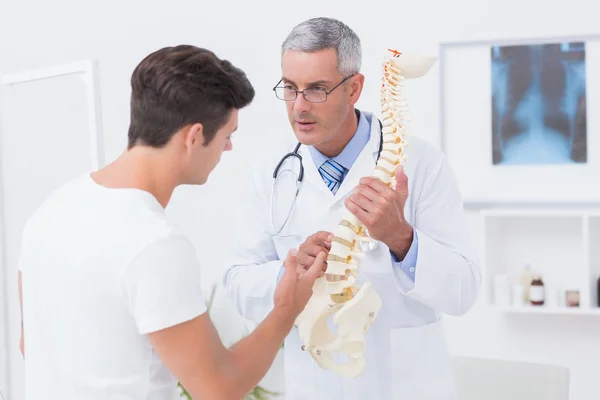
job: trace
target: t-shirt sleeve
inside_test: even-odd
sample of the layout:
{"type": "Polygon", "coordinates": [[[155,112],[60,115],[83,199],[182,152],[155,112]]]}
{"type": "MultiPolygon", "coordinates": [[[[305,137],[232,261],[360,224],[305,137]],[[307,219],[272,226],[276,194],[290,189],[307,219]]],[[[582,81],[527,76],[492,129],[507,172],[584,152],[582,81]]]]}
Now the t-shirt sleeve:
{"type": "Polygon", "coordinates": [[[167,328],[192,319],[207,311],[201,288],[199,263],[193,246],[189,240],[181,236],[174,236],[159,240],[144,248],[129,266],[124,273],[121,281],[127,302],[140,333],[145,334],[167,328]]]}

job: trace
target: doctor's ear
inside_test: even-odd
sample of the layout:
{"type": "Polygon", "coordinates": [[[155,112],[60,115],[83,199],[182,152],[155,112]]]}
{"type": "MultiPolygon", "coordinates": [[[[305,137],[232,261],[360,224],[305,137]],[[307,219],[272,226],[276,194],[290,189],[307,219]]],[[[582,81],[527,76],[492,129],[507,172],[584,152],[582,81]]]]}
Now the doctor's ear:
{"type": "Polygon", "coordinates": [[[349,101],[352,105],[356,104],[359,99],[363,89],[364,85],[365,75],[358,73],[352,79],[351,77],[351,82],[349,88],[349,101]]]}

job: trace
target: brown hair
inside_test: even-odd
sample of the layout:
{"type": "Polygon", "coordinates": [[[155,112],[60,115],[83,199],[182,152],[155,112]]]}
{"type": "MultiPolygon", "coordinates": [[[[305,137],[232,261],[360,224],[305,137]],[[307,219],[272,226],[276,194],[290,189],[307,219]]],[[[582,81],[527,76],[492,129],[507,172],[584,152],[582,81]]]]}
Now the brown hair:
{"type": "Polygon", "coordinates": [[[178,130],[189,124],[199,123],[203,124],[204,145],[210,144],[217,131],[227,122],[232,109],[240,109],[250,104],[254,98],[255,92],[244,72],[226,60],[221,60],[211,51],[189,45],[162,48],[147,56],[135,69],[131,78],[132,92],[130,106],[130,124],[128,134],[128,148],[138,145],[146,145],[154,147],[163,147],[178,130]]]}

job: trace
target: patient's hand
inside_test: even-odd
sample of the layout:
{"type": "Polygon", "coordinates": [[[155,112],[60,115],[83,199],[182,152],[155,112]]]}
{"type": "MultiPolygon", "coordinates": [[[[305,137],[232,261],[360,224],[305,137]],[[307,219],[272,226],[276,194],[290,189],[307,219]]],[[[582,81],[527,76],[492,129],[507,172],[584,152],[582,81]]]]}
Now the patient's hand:
{"type": "Polygon", "coordinates": [[[295,250],[290,250],[284,262],[285,272],[278,284],[274,296],[274,306],[282,311],[282,315],[287,315],[295,319],[304,309],[313,292],[312,288],[315,280],[323,275],[326,268],[326,252],[320,252],[315,258],[307,270],[298,263],[295,250]]]}
{"type": "Polygon", "coordinates": [[[326,257],[331,247],[331,241],[333,237],[332,233],[324,231],[319,231],[307,238],[304,243],[301,244],[298,250],[297,259],[298,265],[307,271],[311,267],[319,253],[324,252],[326,257]]]}

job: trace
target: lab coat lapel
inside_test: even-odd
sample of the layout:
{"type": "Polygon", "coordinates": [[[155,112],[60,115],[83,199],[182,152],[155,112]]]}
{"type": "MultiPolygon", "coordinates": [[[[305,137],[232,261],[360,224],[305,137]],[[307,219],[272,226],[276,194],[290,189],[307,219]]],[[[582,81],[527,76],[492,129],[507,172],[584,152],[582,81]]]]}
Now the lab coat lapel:
{"type": "Polygon", "coordinates": [[[335,196],[336,202],[340,201],[344,201],[346,197],[350,195],[353,189],[360,183],[360,179],[371,174],[376,164],[377,157],[380,139],[380,132],[378,120],[372,115],[370,115],[371,128],[369,140],[348,172],[335,196]]]}
{"type": "Polygon", "coordinates": [[[304,173],[304,177],[306,181],[321,191],[332,200],[334,199],[333,193],[331,191],[326,185],[317,168],[310,152],[307,146],[301,146],[300,151],[303,161],[304,173]]]}

